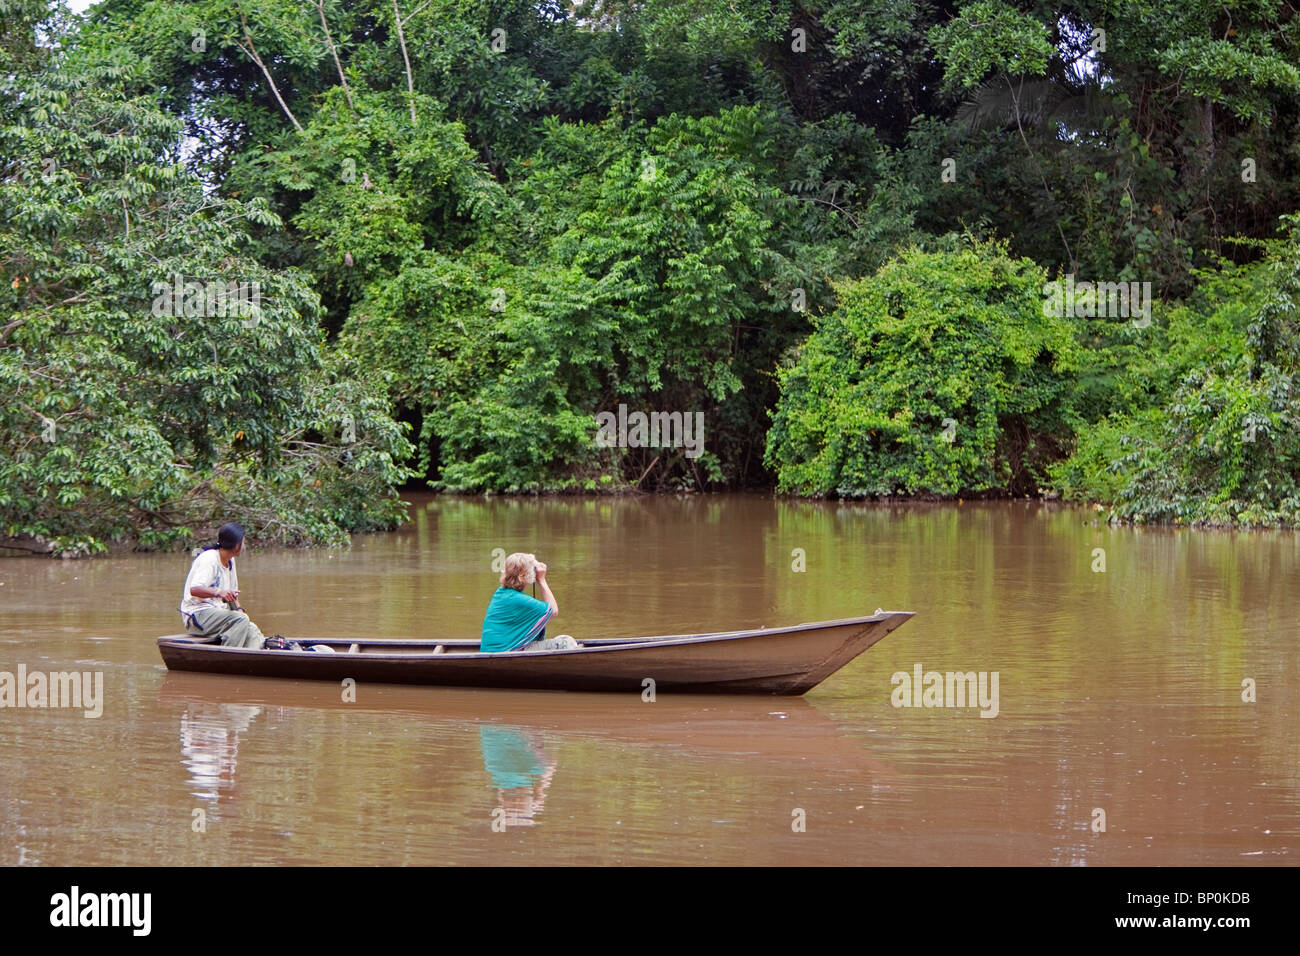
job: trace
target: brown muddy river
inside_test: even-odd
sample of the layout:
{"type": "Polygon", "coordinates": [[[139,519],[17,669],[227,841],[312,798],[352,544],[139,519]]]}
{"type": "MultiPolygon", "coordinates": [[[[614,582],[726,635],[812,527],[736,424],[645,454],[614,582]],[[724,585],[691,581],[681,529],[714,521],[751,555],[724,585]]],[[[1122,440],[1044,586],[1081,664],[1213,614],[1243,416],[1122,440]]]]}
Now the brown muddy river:
{"type": "Polygon", "coordinates": [[[356,537],[349,552],[250,550],[239,562],[241,600],[265,632],[292,636],[475,637],[495,583],[493,549],[535,551],[547,564],[561,612],[553,631],[588,637],[712,631],[855,616],[883,608],[917,611],[917,616],[802,699],[613,695],[361,685],[346,703],[337,684],[167,673],[153,641],[181,629],[177,611],[188,555],[134,555],[75,562],[0,557],[0,672],[102,672],[101,716],[70,708],[0,707],[0,865],[251,864],[425,865],[523,863],[1241,865],[1296,864],[1300,846],[1299,536],[1289,532],[1229,533],[1108,528],[1087,511],[1028,503],[899,506],[776,501],[762,496],[544,501],[415,498],[412,523],[397,533],[356,537]],[[902,706],[892,675],[916,669],[997,674],[996,708],[902,706]]]}

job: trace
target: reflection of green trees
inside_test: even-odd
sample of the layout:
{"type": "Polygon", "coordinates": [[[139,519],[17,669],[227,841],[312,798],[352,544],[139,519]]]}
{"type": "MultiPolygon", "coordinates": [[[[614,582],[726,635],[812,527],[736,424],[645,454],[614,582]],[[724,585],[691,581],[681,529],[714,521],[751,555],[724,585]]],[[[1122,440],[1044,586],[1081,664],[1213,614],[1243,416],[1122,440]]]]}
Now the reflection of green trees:
{"type": "MultiPolygon", "coordinates": [[[[1042,820],[1066,805],[1083,821],[1100,794],[1115,794],[1110,811],[1123,807],[1138,768],[1153,764],[1152,738],[1204,739],[1204,757],[1194,744],[1183,757],[1193,775],[1237,762],[1276,782],[1296,782],[1296,689],[1285,677],[1276,634],[1294,620],[1294,607],[1275,587],[1300,565],[1300,542],[1287,533],[1236,536],[1108,527],[1083,510],[1032,505],[892,506],[781,503],[779,521],[769,539],[767,567],[788,573],[791,547],[805,547],[809,569],[787,593],[795,618],[816,617],[832,588],[884,593],[886,606],[916,609],[920,616],[811,694],[843,723],[867,721],[875,726],[873,741],[905,740],[905,751],[924,763],[918,786],[933,772],[927,759],[954,764],[953,755],[972,746],[993,759],[993,777],[1004,780],[1025,749],[1060,763],[1042,801],[1042,820]],[[921,661],[928,669],[1000,670],[1003,716],[991,721],[939,712],[895,711],[888,705],[889,675],[921,661]],[[1275,696],[1270,705],[1240,703],[1240,680],[1247,675],[1267,683],[1275,696]],[[1091,572],[1094,547],[1106,549],[1107,573],[1091,572]]],[[[1149,799],[1185,798],[1183,791],[1152,795],[1142,786],[1149,799]]]]}

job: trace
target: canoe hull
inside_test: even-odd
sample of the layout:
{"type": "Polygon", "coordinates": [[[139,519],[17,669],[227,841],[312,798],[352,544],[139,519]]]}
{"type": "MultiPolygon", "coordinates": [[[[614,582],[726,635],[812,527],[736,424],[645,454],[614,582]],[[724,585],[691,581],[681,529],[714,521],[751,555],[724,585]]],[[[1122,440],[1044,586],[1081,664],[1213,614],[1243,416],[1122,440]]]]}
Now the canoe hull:
{"type": "Polygon", "coordinates": [[[313,641],[334,646],[339,653],[246,650],[205,643],[180,635],[157,640],[166,667],[176,670],[299,679],[458,686],[641,693],[651,678],[656,692],[787,695],[802,695],[912,617],[912,612],[881,612],[873,616],[771,629],[588,642],[578,650],[483,654],[472,641],[374,641],[359,643],[336,639],[313,641]]]}

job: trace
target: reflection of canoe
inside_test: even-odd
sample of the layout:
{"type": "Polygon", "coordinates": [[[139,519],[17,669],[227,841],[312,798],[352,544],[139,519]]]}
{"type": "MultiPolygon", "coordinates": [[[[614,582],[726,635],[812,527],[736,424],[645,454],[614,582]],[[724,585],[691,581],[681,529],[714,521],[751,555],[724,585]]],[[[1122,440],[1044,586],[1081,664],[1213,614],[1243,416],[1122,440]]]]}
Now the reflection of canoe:
{"type": "Polygon", "coordinates": [[[388,640],[308,639],[306,643],[330,645],[337,653],[255,650],[220,646],[209,639],[174,634],[157,640],[164,661],[169,669],[287,678],[514,688],[638,692],[653,686],[654,691],[794,695],[805,693],[907,620],[913,612],[881,612],[871,616],[775,628],[693,635],[585,640],[581,649],[483,654],[474,640],[388,640]]]}
{"type": "MultiPolygon", "coordinates": [[[[312,681],[271,681],[170,671],[157,691],[160,704],[185,711],[201,705],[213,708],[237,703],[279,715],[281,733],[296,713],[305,726],[320,727],[320,714],[332,711],[381,714],[386,718],[401,718],[403,727],[427,727],[442,740],[473,732],[482,726],[510,726],[555,742],[589,740],[731,762],[727,766],[758,760],[767,772],[845,773],[858,779],[893,780],[897,769],[871,756],[865,727],[832,719],[807,698],[789,698],[778,703],[756,696],[659,695],[652,704],[637,694],[520,694],[504,690],[377,685],[364,688],[354,701],[345,702],[338,688],[312,681]]],[[[888,682],[884,681],[877,702],[888,712],[888,682]]]]}

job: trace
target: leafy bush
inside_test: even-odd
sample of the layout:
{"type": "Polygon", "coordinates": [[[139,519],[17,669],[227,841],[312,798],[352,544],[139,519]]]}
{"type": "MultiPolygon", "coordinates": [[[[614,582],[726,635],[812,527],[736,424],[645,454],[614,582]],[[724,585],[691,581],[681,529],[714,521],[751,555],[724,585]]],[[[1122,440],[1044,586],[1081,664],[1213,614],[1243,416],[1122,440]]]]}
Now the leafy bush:
{"type": "Polygon", "coordinates": [[[792,365],[780,371],[781,393],[768,438],[767,461],[777,471],[779,490],[814,495],[965,494],[999,490],[1031,492],[1043,481],[1045,464],[1058,455],[1059,444],[1073,429],[1068,402],[1076,360],[1073,320],[1043,314],[1044,273],[1030,261],[1009,259],[1003,246],[970,242],[955,252],[926,252],[913,247],[868,278],[839,285],[840,308],[820,322],[792,365]]]}

